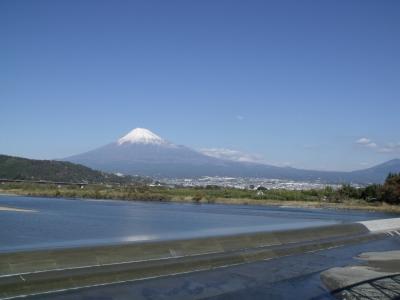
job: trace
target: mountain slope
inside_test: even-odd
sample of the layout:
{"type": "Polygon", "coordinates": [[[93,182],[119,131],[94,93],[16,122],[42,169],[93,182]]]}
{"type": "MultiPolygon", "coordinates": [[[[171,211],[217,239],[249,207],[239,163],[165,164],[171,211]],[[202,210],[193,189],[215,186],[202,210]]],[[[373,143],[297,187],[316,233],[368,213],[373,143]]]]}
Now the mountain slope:
{"type": "Polygon", "coordinates": [[[400,159],[369,169],[351,172],[335,172],[306,170],[284,167],[279,167],[257,163],[233,161],[209,156],[184,146],[176,145],[165,140],[147,129],[136,128],[115,142],[109,144],[91,151],[66,158],[65,160],[85,165],[97,169],[110,172],[120,172],[124,174],[158,177],[188,177],[211,176],[258,177],[295,180],[320,181],[336,183],[355,182],[360,183],[383,182],[389,172],[400,172],[400,159]]]}
{"type": "Polygon", "coordinates": [[[223,166],[226,162],[200,153],[187,147],[173,144],[163,139],[146,129],[136,128],[117,141],[88,152],[66,158],[65,160],[86,165],[98,169],[114,172],[121,172],[125,174],[137,174],[153,176],[169,176],[169,174],[185,173],[192,173],[197,176],[206,174],[192,169],[192,167],[219,166],[223,166]]]}
{"type": "Polygon", "coordinates": [[[371,183],[383,183],[390,172],[391,173],[400,173],[400,159],[394,159],[378,165],[373,167],[362,170],[353,171],[348,173],[349,178],[357,178],[360,182],[371,183]]]}
{"type": "Polygon", "coordinates": [[[120,177],[116,175],[93,170],[85,166],[62,161],[46,160],[36,160],[24,158],[5,155],[0,155],[0,179],[36,180],[40,180],[62,182],[77,182],[100,183],[123,183],[132,182],[135,180],[139,180],[139,178],[127,177],[120,177]]]}

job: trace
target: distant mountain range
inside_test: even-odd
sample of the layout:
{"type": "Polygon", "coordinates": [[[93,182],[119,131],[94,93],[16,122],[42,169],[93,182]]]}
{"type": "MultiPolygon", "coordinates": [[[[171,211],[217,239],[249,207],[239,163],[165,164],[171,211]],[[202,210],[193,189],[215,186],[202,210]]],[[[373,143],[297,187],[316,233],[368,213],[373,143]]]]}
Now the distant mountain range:
{"type": "Polygon", "coordinates": [[[36,160],[24,158],[5,155],[0,155],[0,179],[19,180],[42,181],[48,181],[74,183],[122,183],[120,184],[140,181],[144,181],[146,179],[129,176],[125,176],[123,177],[91,169],[85,166],[76,164],[69,162],[49,160],[36,160]]]}
{"type": "Polygon", "coordinates": [[[400,172],[400,159],[395,159],[368,169],[349,172],[320,171],[299,169],[288,167],[280,167],[258,163],[233,161],[209,156],[205,154],[185,146],[173,144],[144,128],[136,128],[115,142],[106,145],[88,152],[65,158],[65,160],[103,171],[133,175],[149,176],[159,178],[175,178],[209,176],[256,177],[308,181],[318,181],[333,183],[382,183],[390,172],[400,172]]]}

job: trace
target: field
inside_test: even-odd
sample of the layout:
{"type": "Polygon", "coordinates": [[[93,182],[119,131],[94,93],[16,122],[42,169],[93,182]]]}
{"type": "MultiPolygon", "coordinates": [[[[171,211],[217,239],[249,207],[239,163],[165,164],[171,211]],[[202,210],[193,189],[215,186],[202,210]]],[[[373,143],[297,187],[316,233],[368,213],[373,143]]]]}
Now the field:
{"type": "Polygon", "coordinates": [[[120,185],[106,185],[102,184],[81,186],[73,185],[37,184],[39,183],[2,183],[0,186],[0,193],[30,196],[76,198],[103,199],[114,199],[132,201],[136,200],[143,201],[164,201],[192,203],[207,203],[257,205],[278,205],[300,207],[329,208],[346,209],[359,209],[373,211],[400,213],[400,206],[378,201],[368,201],[363,199],[351,197],[345,193],[345,189],[334,190],[330,188],[319,190],[296,191],[290,190],[255,190],[227,188],[212,186],[201,188],[175,187],[177,188],[157,187],[145,185],[126,186],[120,185]]]}

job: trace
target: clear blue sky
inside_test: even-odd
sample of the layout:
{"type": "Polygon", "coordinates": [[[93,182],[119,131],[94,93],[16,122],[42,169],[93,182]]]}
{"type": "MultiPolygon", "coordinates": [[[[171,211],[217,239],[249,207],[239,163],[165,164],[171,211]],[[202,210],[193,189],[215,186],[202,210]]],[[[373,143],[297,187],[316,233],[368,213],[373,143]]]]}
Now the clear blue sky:
{"type": "Polygon", "coordinates": [[[198,148],[227,148],[260,155],[269,163],[307,168],[342,170],[358,169],[400,156],[400,1],[164,1],[26,1],[2,0],[0,7],[0,153],[39,158],[59,158],[89,150],[115,140],[135,127],[145,127],[176,143],[198,148]]]}

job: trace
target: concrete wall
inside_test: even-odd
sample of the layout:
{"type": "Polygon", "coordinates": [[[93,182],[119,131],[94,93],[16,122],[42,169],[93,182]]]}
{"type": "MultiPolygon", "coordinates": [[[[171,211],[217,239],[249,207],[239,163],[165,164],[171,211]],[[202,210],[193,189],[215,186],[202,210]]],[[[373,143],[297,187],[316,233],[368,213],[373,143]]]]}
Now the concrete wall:
{"type": "MultiPolygon", "coordinates": [[[[379,232],[371,232],[368,228],[374,230],[379,222],[371,221],[376,223],[368,223],[364,222],[302,229],[237,235],[186,240],[149,242],[107,246],[10,253],[0,254],[0,298],[4,298],[37,293],[142,279],[223,267],[319,250],[381,238],[385,236],[382,232],[384,226],[379,227],[379,232]]],[[[391,230],[400,223],[399,219],[385,223],[391,230]]]]}

